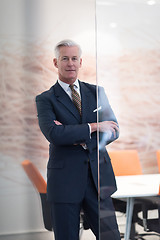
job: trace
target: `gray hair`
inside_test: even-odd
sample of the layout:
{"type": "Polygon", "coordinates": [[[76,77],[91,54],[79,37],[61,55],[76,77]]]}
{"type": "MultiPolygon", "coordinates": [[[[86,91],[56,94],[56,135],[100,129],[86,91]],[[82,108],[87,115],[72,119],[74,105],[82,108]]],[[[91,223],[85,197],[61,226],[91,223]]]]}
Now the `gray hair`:
{"type": "Polygon", "coordinates": [[[60,54],[60,50],[59,52],[60,48],[60,47],[65,46],[71,47],[75,46],[78,47],[79,51],[79,58],[81,56],[82,52],[80,45],[79,45],[75,42],[71,40],[67,39],[68,40],[63,40],[58,43],[57,44],[55,47],[54,52],[55,50],[55,56],[58,60],[58,58],[60,54]]]}

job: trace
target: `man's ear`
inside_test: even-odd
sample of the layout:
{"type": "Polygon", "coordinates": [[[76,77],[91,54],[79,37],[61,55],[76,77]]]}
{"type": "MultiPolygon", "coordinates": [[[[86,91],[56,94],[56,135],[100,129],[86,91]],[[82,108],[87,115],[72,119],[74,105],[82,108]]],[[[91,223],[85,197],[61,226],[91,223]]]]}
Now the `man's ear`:
{"type": "Polygon", "coordinates": [[[54,58],[53,61],[54,66],[57,68],[58,68],[57,58],[54,58]]]}
{"type": "Polygon", "coordinates": [[[80,58],[80,68],[82,65],[82,58],[80,58]]]}

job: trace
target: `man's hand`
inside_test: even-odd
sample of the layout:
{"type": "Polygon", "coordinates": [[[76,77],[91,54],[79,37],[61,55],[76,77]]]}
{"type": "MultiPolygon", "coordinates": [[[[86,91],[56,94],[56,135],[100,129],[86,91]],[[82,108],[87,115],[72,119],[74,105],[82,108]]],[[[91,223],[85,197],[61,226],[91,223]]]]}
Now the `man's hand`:
{"type": "Polygon", "coordinates": [[[99,130],[99,132],[107,132],[112,134],[113,132],[115,138],[116,136],[116,131],[120,132],[119,131],[119,128],[117,123],[113,121],[102,121],[104,122],[94,123],[90,123],[91,129],[91,133],[96,131],[99,130]]]}
{"type": "Polygon", "coordinates": [[[119,128],[117,123],[113,121],[105,121],[98,123],[99,131],[102,132],[109,132],[114,134],[114,137],[116,137],[116,131],[120,132],[119,131],[119,128]]]}

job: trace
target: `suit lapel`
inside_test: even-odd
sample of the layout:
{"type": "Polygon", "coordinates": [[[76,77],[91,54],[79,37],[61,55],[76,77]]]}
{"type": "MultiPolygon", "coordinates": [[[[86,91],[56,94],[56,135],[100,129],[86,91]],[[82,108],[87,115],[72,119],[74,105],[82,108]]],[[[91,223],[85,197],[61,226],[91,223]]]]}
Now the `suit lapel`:
{"type": "Polygon", "coordinates": [[[77,109],[68,95],[59,84],[58,81],[54,86],[54,93],[57,99],[57,101],[61,102],[68,110],[78,121],[81,121],[81,118],[79,113],[77,109]]]}
{"type": "Polygon", "coordinates": [[[90,110],[90,98],[91,100],[90,96],[91,92],[88,89],[83,82],[79,82],[80,84],[81,97],[82,105],[82,123],[86,123],[87,115],[89,114],[90,110]]]}

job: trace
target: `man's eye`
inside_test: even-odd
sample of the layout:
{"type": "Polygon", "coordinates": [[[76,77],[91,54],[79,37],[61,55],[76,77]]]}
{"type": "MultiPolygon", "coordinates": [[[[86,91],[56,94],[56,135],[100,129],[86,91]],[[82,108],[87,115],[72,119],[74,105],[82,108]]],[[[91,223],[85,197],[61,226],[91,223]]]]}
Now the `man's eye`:
{"type": "Polygon", "coordinates": [[[77,57],[73,57],[72,59],[73,61],[77,61],[79,59],[77,57]]]}
{"type": "Polygon", "coordinates": [[[63,61],[67,61],[69,59],[67,57],[63,57],[62,59],[63,61]]]}

